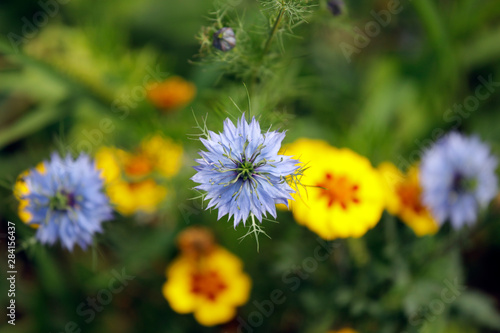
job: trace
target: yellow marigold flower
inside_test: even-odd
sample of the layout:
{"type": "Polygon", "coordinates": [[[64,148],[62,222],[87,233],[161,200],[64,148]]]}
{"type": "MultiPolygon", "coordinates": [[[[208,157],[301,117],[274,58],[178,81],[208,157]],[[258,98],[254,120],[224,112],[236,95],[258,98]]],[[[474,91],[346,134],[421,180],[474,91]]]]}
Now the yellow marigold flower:
{"type": "Polygon", "coordinates": [[[166,272],[167,280],[163,287],[163,294],[174,311],[182,314],[193,313],[196,320],[204,326],[211,326],[228,322],[236,316],[236,307],[243,305],[248,301],[251,285],[251,280],[242,270],[242,263],[239,258],[221,247],[217,246],[206,255],[196,259],[190,256],[181,255],[171,263],[166,272]]]}
{"type": "Polygon", "coordinates": [[[149,175],[153,170],[153,165],[151,160],[145,154],[141,153],[136,154],[132,154],[121,152],[121,158],[124,169],[125,174],[129,177],[133,179],[141,179],[149,175]]]}
{"type": "Polygon", "coordinates": [[[143,141],[141,145],[141,150],[143,153],[149,160],[157,171],[161,173],[166,177],[170,177],[178,173],[182,164],[183,148],[181,145],[174,143],[172,139],[166,138],[160,135],[156,135],[143,141]]]}
{"type": "MultiPolygon", "coordinates": [[[[26,170],[19,175],[16,181],[14,188],[14,195],[19,202],[18,210],[18,214],[21,220],[25,223],[29,223],[32,218],[31,214],[25,210],[29,204],[29,200],[22,198],[29,194],[29,189],[24,180],[25,177],[29,174],[29,170],[26,170]]],[[[45,167],[42,161],[36,166],[36,170],[43,174],[45,171],[45,167]]],[[[36,229],[40,226],[37,224],[30,224],[31,227],[36,229]]]]}
{"type": "Polygon", "coordinates": [[[173,176],[179,172],[182,163],[183,147],[160,135],[156,135],[142,141],[134,153],[111,147],[101,147],[95,155],[97,166],[101,170],[106,183],[106,191],[111,201],[117,211],[124,215],[129,215],[139,211],[150,213],[155,212],[158,206],[166,197],[167,191],[165,186],[157,183],[154,178],[155,173],[165,178],[173,176]]]}
{"type": "Polygon", "coordinates": [[[121,178],[121,169],[118,157],[120,150],[115,148],[107,147],[100,147],[96,154],[95,159],[97,168],[101,170],[101,174],[107,184],[114,182],[116,180],[121,178]]]}
{"type": "Polygon", "coordinates": [[[29,200],[23,198],[24,196],[29,194],[29,190],[23,178],[28,175],[29,171],[25,171],[19,175],[16,181],[14,188],[14,194],[16,198],[19,202],[18,210],[18,214],[21,220],[26,223],[30,222],[31,218],[31,214],[25,210],[29,204],[29,200]]]}
{"type": "Polygon", "coordinates": [[[390,214],[399,216],[403,222],[404,222],[414,231],[417,236],[422,236],[430,234],[434,234],[438,231],[439,226],[421,200],[421,194],[422,190],[419,182],[418,167],[412,166],[405,175],[394,165],[389,162],[384,162],[378,168],[383,178],[387,190],[386,203],[386,207],[390,214]]]}
{"type": "Polygon", "coordinates": [[[385,194],[380,176],[367,159],[348,149],[337,149],[320,140],[300,139],[286,147],[285,155],[292,155],[298,157],[307,164],[308,168],[301,179],[301,184],[306,185],[305,189],[301,186],[297,189],[299,193],[294,195],[295,200],[292,204],[293,215],[298,223],[304,225],[325,239],[329,240],[337,238],[360,237],[376,225],[379,221],[385,205],[385,194]]]}
{"type": "Polygon", "coordinates": [[[163,201],[167,194],[167,190],[166,187],[158,184],[151,179],[135,182],[129,182],[118,180],[107,185],[106,190],[112,204],[114,204],[116,211],[123,215],[130,215],[140,211],[147,213],[154,213],[157,209],[159,204],[163,201]]]}
{"type": "Polygon", "coordinates": [[[178,76],[169,78],[161,83],[154,84],[148,88],[148,99],[158,108],[164,110],[172,110],[181,108],[191,102],[196,93],[196,87],[193,83],[189,82],[178,76]]]}

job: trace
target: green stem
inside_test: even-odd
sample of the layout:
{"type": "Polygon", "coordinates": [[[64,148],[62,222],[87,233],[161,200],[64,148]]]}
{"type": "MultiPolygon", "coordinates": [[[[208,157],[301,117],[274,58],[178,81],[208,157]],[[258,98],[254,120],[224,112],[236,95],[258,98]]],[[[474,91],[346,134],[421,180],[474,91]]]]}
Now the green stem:
{"type": "Polygon", "coordinates": [[[282,19],[284,15],[284,9],[285,8],[281,7],[268,38],[264,47],[263,52],[261,56],[261,59],[263,59],[269,50],[273,40],[275,36],[282,19]]]}
{"type": "Polygon", "coordinates": [[[253,234],[255,236],[257,245],[257,251],[258,253],[260,248],[259,246],[259,242],[258,237],[260,233],[264,234],[266,237],[271,238],[255,221],[255,217],[253,213],[250,213],[250,215],[252,223],[249,227],[249,229],[246,234],[239,238],[239,240],[242,240],[248,236],[253,234]]]}
{"type": "Polygon", "coordinates": [[[0,149],[22,138],[43,128],[49,124],[57,122],[62,117],[66,115],[62,111],[54,105],[51,104],[37,109],[36,112],[31,112],[18,121],[0,131],[0,149]]]}
{"type": "Polygon", "coordinates": [[[256,227],[255,218],[253,213],[249,214],[251,215],[252,223],[252,227],[254,231],[253,230],[256,239],[257,247],[257,252],[259,252],[259,244],[258,235],[256,229],[257,231],[256,227]]]}
{"type": "Polygon", "coordinates": [[[495,29],[489,30],[479,35],[475,35],[473,40],[468,41],[461,46],[459,51],[459,55],[462,65],[467,69],[487,64],[496,61],[500,55],[500,43],[497,42],[500,40],[500,26],[495,29]],[[470,51],[474,49],[474,53],[470,51]]]}
{"type": "Polygon", "coordinates": [[[446,78],[448,83],[452,86],[455,84],[457,72],[457,63],[455,55],[453,51],[452,44],[449,37],[449,33],[443,23],[443,20],[437,7],[435,2],[431,0],[421,0],[412,2],[421,20],[423,25],[427,32],[431,45],[437,53],[440,69],[446,78]]]}
{"type": "Polygon", "coordinates": [[[277,32],[283,18],[285,11],[283,5],[279,11],[276,19],[272,27],[264,47],[257,65],[253,71],[251,80],[250,91],[254,91],[254,87],[256,82],[257,76],[258,71],[262,66],[264,59],[266,55],[269,51],[275,36],[277,32]]]}

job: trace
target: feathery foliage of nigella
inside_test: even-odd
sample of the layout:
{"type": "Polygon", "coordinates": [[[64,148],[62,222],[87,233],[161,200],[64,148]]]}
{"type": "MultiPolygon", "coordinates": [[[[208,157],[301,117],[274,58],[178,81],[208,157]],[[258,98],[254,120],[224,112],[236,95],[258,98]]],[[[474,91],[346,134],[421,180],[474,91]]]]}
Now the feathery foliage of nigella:
{"type": "Polygon", "coordinates": [[[69,154],[63,159],[57,153],[53,153],[50,161],[44,162],[45,172],[40,172],[34,168],[24,178],[30,192],[24,197],[29,201],[26,211],[30,213],[32,217],[30,223],[38,226],[36,237],[41,243],[53,245],[58,239],[66,249],[72,250],[75,244],[79,245],[84,250],[90,245],[94,234],[102,231],[101,223],[112,218],[112,211],[107,197],[103,192],[103,180],[93,161],[87,155],[82,154],[74,160],[69,154]]]}
{"type": "Polygon", "coordinates": [[[441,139],[424,154],[421,164],[420,182],[423,188],[423,201],[428,206],[439,223],[444,223],[448,218],[456,229],[466,224],[471,224],[476,221],[479,209],[485,207],[497,193],[497,179],[495,172],[497,165],[497,159],[491,155],[490,148],[476,137],[467,137],[454,132],[441,139]]]}
{"type": "Polygon", "coordinates": [[[286,179],[292,179],[301,173],[300,162],[287,156],[277,154],[286,133],[277,131],[269,131],[262,133],[259,123],[254,117],[249,124],[243,115],[235,126],[228,118],[224,122],[224,130],[219,134],[206,130],[206,138],[199,138],[208,151],[200,151],[201,158],[195,161],[200,164],[194,167],[197,172],[191,179],[199,184],[196,189],[206,192],[204,199],[210,200],[207,208],[218,208],[218,219],[226,215],[234,218],[234,227],[252,217],[252,226],[255,226],[254,216],[260,221],[269,213],[276,219],[276,204],[280,203],[288,206],[288,201],[294,191],[288,183],[286,179]]]}
{"type": "Polygon", "coordinates": [[[209,18],[211,24],[203,27],[197,37],[200,43],[200,50],[199,54],[203,62],[216,63],[228,74],[234,74],[245,81],[261,79],[265,77],[271,77],[275,69],[280,67],[280,62],[285,61],[283,56],[277,61],[276,53],[284,51],[284,36],[292,36],[295,28],[308,20],[314,8],[318,6],[318,0],[259,0],[262,15],[245,20],[245,7],[239,5],[237,0],[221,0],[216,2],[216,7],[210,14],[209,18]],[[219,44],[225,39],[229,42],[225,44],[219,44]],[[231,49],[231,52],[220,52],[216,49],[224,51],[231,49]],[[232,49],[236,41],[237,47],[232,49]],[[228,34],[225,38],[221,33],[228,34]],[[228,30],[230,26],[232,30],[228,30]]]}

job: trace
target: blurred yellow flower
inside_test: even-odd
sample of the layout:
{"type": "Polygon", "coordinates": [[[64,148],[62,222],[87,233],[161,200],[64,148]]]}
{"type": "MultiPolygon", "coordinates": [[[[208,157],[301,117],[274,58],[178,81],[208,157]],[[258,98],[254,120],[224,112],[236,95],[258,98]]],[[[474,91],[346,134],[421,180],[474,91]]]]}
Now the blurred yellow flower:
{"type": "MultiPolygon", "coordinates": [[[[30,213],[25,210],[29,204],[29,200],[22,198],[29,194],[29,189],[24,180],[25,177],[29,174],[29,170],[26,170],[19,175],[16,181],[14,188],[14,196],[19,202],[18,210],[18,214],[21,220],[25,223],[29,223],[32,217],[30,213]]],[[[45,167],[42,161],[36,166],[36,170],[43,174],[45,171],[45,167]]],[[[37,224],[30,224],[31,227],[36,229],[40,226],[37,224]]]]}
{"type": "Polygon", "coordinates": [[[141,142],[141,150],[157,171],[166,177],[170,177],[178,173],[182,164],[183,149],[181,145],[176,144],[172,139],[160,136],[159,134],[141,142]]]}
{"type": "Polygon", "coordinates": [[[148,88],[148,98],[157,108],[168,111],[181,108],[190,103],[196,94],[196,86],[192,83],[178,76],[174,76],[160,83],[154,84],[148,88]]]}
{"type": "Polygon", "coordinates": [[[428,209],[424,206],[421,200],[421,189],[419,181],[418,168],[414,165],[408,170],[405,176],[396,166],[389,162],[384,162],[378,168],[383,178],[387,190],[386,203],[388,212],[399,217],[414,231],[417,236],[422,236],[430,234],[434,234],[438,231],[439,226],[432,216],[428,209]]]}
{"type": "Polygon", "coordinates": [[[95,159],[97,168],[101,170],[101,174],[107,184],[111,183],[116,180],[121,178],[121,171],[120,163],[118,157],[119,154],[127,154],[123,151],[112,147],[102,147],[96,152],[95,159]]]}
{"type": "Polygon", "coordinates": [[[111,147],[100,147],[95,157],[98,168],[102,170],[102,174],[105,180],[107,193],[116,210],[123,215],[129,215],[140,211],[148,213],[156,212],[158,205],[165,199],[167,192],[166,187],[156,181],[156,176],[167,178],[176,175],[180,169],[182,163],[183,147],[160,135],[156,135],[142,141],[138,149],[134,153],[111,147]]]}
{"type": "Polygon", "coordinates": [[[377,224],[381,217],[385,204],[385,194],[380,174],[372,167],[369,160],[348,149],[337,149],[320,140],[300,139],[294,143],[287,146],[284,154],[295,156],[305,163],[308,168],[301,179],[301,186],[297,189],[299,193],[293,195],[295,200],[291,204],[294,217],[298,223],[306,226],[323,238],[329,240],[337,238],[360,237],[377,224]]]}
{"type": "Polygon", "coordinates": [[[187,255],[181,255],[171,263],[166,272],[167,280],[163,287],[163,294],[174,311],[182,314],[193,313],[196,320],[204,326],[211,326],[228,322],[236,316],[236,308],[246,303],[249,297],[251,282],[249,276],[242,271],[242,263],[240,259],[221,247],[216,246],[209,253],[197,258],[187,255]]]}
{"type": "Polygon", "coordinates": [[[158,184],[152,179],[135,182],[128,182],[119,180],[107,185],[106,191],[110,199],[111,203],[115,205],[115,209],[122,215],[130,215],[139,211],[147,213],[153,213],[157,210],[158,206],[164,199],[166,197],[167,191],[166,187],[158,184]]]}

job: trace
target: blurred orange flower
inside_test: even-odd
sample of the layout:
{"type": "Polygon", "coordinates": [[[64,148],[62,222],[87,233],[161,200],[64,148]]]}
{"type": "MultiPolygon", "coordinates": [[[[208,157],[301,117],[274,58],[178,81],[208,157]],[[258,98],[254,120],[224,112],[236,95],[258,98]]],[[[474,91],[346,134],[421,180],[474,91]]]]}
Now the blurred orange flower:
{"type": "Polygon", "coordinates": [[[148,88],[148,99],[158,108],[164,110],[172,110],[181,108],[190,103],[196,94],[196,86],[192,83],[178,76],[174,76],[160,83],[154,84],[148,88]]]}
{"type": "Polygon", "coordinates": [[[384,162],[378,168],[383,178],[386,189],[387,197],[386,207],[390,214],[399,216],[418,236],[422,236],[430,234],[434,234],[438,231],[439,226],[427,208],[423,204],[421,200],[421,194],[422,190],[420,186],[418,168],[414,165],[408,170],[405,176],[396,166],[389,162],[384,162]]]}

